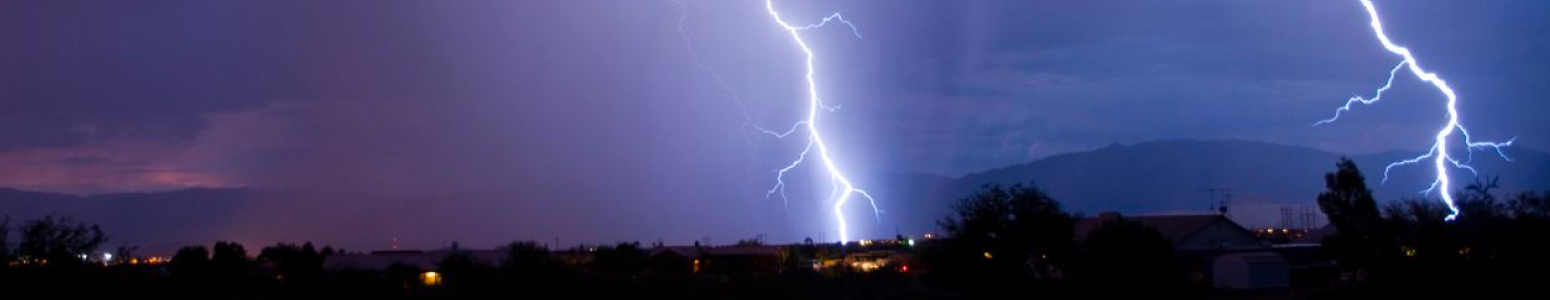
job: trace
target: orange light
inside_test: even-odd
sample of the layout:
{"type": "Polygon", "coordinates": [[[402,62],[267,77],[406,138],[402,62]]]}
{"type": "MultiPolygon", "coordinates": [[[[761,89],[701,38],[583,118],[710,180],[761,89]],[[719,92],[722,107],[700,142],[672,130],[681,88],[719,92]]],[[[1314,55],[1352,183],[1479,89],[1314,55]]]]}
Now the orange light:
{"type": "Polygon", "coordinates": [[[432,271],[428,272],[421,273],[421,279],[423,284],[427,286],[438,286],[442,284],[443,277],[439,273],[432,271]]]}

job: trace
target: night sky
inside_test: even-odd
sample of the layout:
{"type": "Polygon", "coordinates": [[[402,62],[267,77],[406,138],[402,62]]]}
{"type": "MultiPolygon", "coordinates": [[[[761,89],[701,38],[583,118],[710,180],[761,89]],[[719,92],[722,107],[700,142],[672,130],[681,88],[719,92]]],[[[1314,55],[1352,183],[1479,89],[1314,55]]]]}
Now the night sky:
{"type": "MultiPolygon", "coordinates": [[[[0,187],[77,194],[170,190],[191,187],[244,187],[297,194],[311,205],[341,211],[380,204],[371,198],[443,202],[470,212],[420,215],[381,206],[361,210],[344,225],[366,233],[381,223],[416,222],[438,231],[491,239],[565,239],[574,241],[735,239],[763,234],[778,240],[797,240],[831,221],[822,202],[829,191],[814,167],[797,168],[789,205],[763,194],[774,183],[773,170],[793,160],[802,142],[761,136],[744,123],[782,129],[805,115],[802,53],[764,11],[762,1],[508,1],[7,1],[0,4],[0,187]],[[692,60],[691,52],[735,91],[735,98],[692,60]]],[[[1068,1],[942,1],[776,1],[786,21],[806,24],[838,11],[855,24],[862,38],[839,26],[802,32],[816,54],[817,74],[825,99],[842,107],[821,119],[837,160],[862,184],[883,185],[882,175],[913,172],[953,176],[1119,143],[1185,138],[1263,141],[1354,154],[1396,150],[1424,152],[1443,117],[1442,96],[1412,77],[1401,76],[1383,103],[1349,112],[1341,122],[1310,128],[1353,94],[1369,94],[1401,59],[1380,48],[1356,0],[1068,1]]],[[[1550,148],[1550,1],[1377,1],[1389,34],[1459,91],[1463,120],[1477,139],[1515,140],[1520,148],[1550,148]]],[[[309,238],[305,233],[244,232],[233,234],[309,238]]]]}

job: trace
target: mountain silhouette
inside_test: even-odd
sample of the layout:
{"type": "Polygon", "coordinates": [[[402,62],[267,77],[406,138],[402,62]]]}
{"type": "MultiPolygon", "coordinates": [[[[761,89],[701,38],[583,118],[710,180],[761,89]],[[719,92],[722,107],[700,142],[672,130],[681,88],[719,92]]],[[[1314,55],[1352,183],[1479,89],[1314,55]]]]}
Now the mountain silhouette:
{"type": "MultiPolygon", "coordinates": [[[[1315,211],[1314,200],[1323,189],[1322,175],[1333,170],[1340,154],[1304,147],[1238,140],[1161,140],[1057,155],[1025,163],[954,177],[918,173],[890,175],[871,190],[884,212],[878,222],[853,222],[859,237],[881,237],[937,231],[936,222],[949,214],[951,204],[985,184],[1033,183],[1061,202],[1067,210],[1091,216],[1108,210],[1132,214],[1208,213],[1213,208],[1204,189],[1229,189],[1232,200],[1228,215],[1248,227],[1279,226],[1282,206],[1307,206],[1315,211]]],[[[422,236],[491,244],[512,236],[533,236],[571,224],[547,224],[543,229],[511,220],[536,217],[523,212],[488,209],[511,204],[514,192],[422,198],[366,198],[242,188],[222,189],[192,189],[143,193],[121,193],[84,196],[0,188],[0,215],[11,216],[13,229],[20,223],[52,212],[103,226],[111,236],[107,246],[133,245],[148,253],[168,253],[182,245],[205,244],[222,239],[261,242],[292,239],[339,241],[369,237],[374,241],[399,236],[422,236]],[[503,228],[497,235],[467,228],[503,228]],[[438,220],[429,223],[383,220],[438,220]]],[[[1472,163],[1483,176],[1500,176],[1498,197],[1509,197],[1517,192],[1550,190],[1550,154],[1520,147],[1503,149],[1513,161],[1506,161],[1489,152],[1477,152],[1472,163]]],[[[1398,151],[1353,156],[1380,201],[1421,197],[1417,192],[1430,185],[1430,164],[1394,168],[1388,183],[1381,183],[1384,165],[1418,154],[1398,151]]],[[[1457,191],[1475,179],[1466,171],[1453,170],[1457,191]]],[[[357,243],[351,247],[381,246],[357,243]]]]}
{"type": "MultiPolygon", "coordinates": [[[[888,189],[875,192],[887,204],[885,222],[904,232],[932,231],[936,222],[950,213],[950,204],[985,184],[1033,183],[1064,204],[1066,210],[1091,215],[1107,211],[1135,214],[1211,213],[1213,206],[1208,189],[1227,189],[1217,195],[1231,194],[1230,216],[1249,227],[1280,225],[1282,207],[1307,205],[1316,212],[1315,198],[1324,189],[1323,174],[1332,171],[1341,154],[1305,147],[1239,140],[1180,140],[1151,141],[1130,145],[1114,144],[1100,149],[1056,155],[1033,161],[969,174],[955,178],[917,174],[896,175],[889,179],[888,189]]],[[[1519,192],[1550,190],[1550,154],[1520,147],[1502,149],[1514,161],[1508,162],[1489,150],[1476,150],[1471,163],[1482,176],[1500,177],[1498,197],[1508,197],[1519,192]]],[[[1376,197],[1383,201],[1424,197],[1418,192],[1430,186],[1432,174],[1430,160],[1419,165],[1394,167],[1387,182],[1383,182],[1384,167],[1393,162],[1416,156],[1423,152],[1391,152],[1348,156],[1358,163],[1376,197]]],[[[1453,190],[1461,190],[1476,179],[1468,170],[1452,169],[1453,190]]]]}

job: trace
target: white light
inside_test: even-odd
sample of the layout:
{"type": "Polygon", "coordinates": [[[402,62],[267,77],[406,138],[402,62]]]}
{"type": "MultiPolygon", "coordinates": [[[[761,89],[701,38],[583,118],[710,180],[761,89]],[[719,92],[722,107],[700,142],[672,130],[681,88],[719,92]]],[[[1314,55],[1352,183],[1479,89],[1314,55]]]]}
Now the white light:
{"type": "Polygon", "coordinates": [[[1381,99],[1383,92],[1390,88],[1395,75],[1401,70],[1406,70],[1420,80],[1430,84],[1445,96],[1447,101],[1445,106],[1447,122],[1435,133],[1433,143],[1427,153],[1408,159],[1392,163],[1385,167],[1383,183],[1387,181],[1390,169],[1399,166],[1417,164],[1426,159],[1431,159],[1436,178],[1422,194],[1437,192],[1451,212],[1444,220],[1454,220],[1460,213],[1450,191],[1450,181],[1447,166],[1468,170],[1474,174],[1475,169],[1468,164],[1468,158],[1462,161],[1448,154],[1449,138],[1456,131],[1463,139],[1464,150],[1472,152],[1475,148],[1491,148],[1504,159],[1511,161],[1500,149],[1511,145],[1516,138],[1503,142],[1474,142],[1461,122],[1457,107],[1458,97],[1453,89],[1437,74],[1424,70],[1409,49],[1392,42],[1385,32],[1374,4],[1369,0],[1360,0],[1370,19],[1370,26],[1376,38],[1387,51],[1402,57],[1402,61],[1391,70],[1388,82],[1378,89],[1372,98],[1354,97],[1347,100],[1344,106],[1337,109],[1333,117],[1314,123],[1315,126],[1332,122],[1341,117],[1341,112],[1350,111],[1352,104],[1373,104],[1381,99]]]}
{"type": "Polygon", "coordinates": [[[801,127],[805,127],[808,134],[808,143],[797,159],[778,171],[776,185],[767,192],[767,196],[779,192],[784,199],[784,188],[783,175],[804,161],[810,150],[816,149],[824,169],[829,175],[832,187],[831,196],[834,200],[832,211],[836,219],[841,245],[849,241],[847,225],[843,212],[843,207],[853,195],[859,195],[867,199],[873,210],[874,216],[880,220],[880,213],[873,198],[867,191],[854,187],[852,183],[835,164],[828,153],[828,146],[821,137],[817,121],[820,108],[831,111],[838,108],[826,105],[822,102],[815,78],[814,53],[800,35],[800,31],[822,27],[832,21],[836,21],[851,27],[853,35],[860,36],[855,26],[836,13],[824,18],[821,22],[802,26],[793,26],[781,19],[773,6],[772,0],[766,0],[766,10],[775,22],[788,32],[805,55],[805,78],[807,89],[808,114],[805,120],[795,123],[790,131],[783,133],[760,129],[778,138],[783,138],[801,127]]]}

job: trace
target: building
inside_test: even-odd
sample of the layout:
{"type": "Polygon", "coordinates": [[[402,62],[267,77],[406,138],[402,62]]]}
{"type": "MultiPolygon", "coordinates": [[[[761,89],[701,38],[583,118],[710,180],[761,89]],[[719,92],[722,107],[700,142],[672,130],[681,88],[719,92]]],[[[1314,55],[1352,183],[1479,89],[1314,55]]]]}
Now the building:
{"type": "Polygon", "coordinates": [[[700,270],[700,259],[704,254],[704,248],[697,246],[659,246],[651,249],[648,253],[647,266],[647,272],[658,274],[687,274],[698,273],[700,270]]]}
{"type": "Polygon", "coordinates": [[[1289,265],[1286,259],[1274,252],[1246,252],[1242,253],[1230,253],[1222,255],[1213,260],[1212,269],[1213,287],[1227,289],[1251,289],[1284,288],[1289,287],[1289,265]]]}
{"type": "Polygon", "coordinates": [[[1155,229],[1164,237],[1173,243],[1193,279],[1198,283],[1224,289],[1264,289],[1288,287],[1291,268],[1283,252],[1306,249],[1296,248],[1276,247],[1260,238],[1256,233],[1219,214],[1189,215],[1160,215],[1122,216],[1116,213],[1100,213],[1098,217],[1078,220],[1075,227],[1075,235],[1078,241],[1083,241],[1106,220],[1122,218],[1144,224],[1155,229]]]}
{"type": "Polygon", "coordinates": [[[698,274],[729,274],[774,273],[781,269],[781,255],[782,247],[762,245],[735,245],[733,246],[716,246],[712,247],[686,246],[656,247],[648,251],[648,263],[653,272],[664,273],[688,272],[698,274]]]}
{"type": "MultiPolygon", "coordinates": [[[[326,257],[324,264],[325,270],[348,271],[383,271],[394,265],[400,265],[413,267],[423,270],[435,270],[439,262],[455,250],[441,249],[428,251],[414,250],[390,250],[374,251],[363,254],[337,254],[326,257]]],[[[467,253],[477,260],[491,264],[497,264],[505,260],[507,253],[501,250],[456,250],[460,252],[467,253]]]]}
{"type": "Polygon", "coordinates": [[[1181,251],[1192,250],[1219,249],[1251,247],[1261,247],[1267,245],[1251,231],[1222,215],[1215,214],[1195,215],[1155,215],[1121,216],[1117,213],[1105,212],[1094,218],[1086,218],[1078,220],[1075,225],[1075,237],[1079,240],[1084,240],[1107,219],[1122,218],[1144,224],[1157,230],[1166,238],[1173,242],[1174,246],[1181,251]]]}

